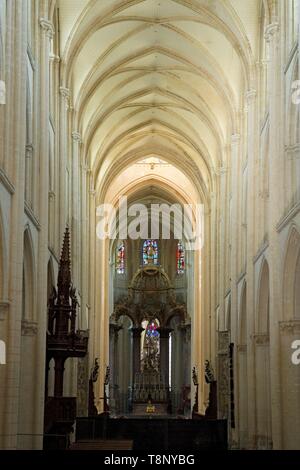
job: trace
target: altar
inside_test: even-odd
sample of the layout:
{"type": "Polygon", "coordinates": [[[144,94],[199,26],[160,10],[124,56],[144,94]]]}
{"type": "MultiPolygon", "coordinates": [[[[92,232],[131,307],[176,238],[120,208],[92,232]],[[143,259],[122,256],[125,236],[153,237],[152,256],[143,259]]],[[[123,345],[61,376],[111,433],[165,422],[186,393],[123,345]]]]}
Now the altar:
{"type": "Polygon", "coordinates": [[[132,413],[139,416],[144,415],[165,415],[171,413],[170,395],[169,386],[165,384],[164,380],[160,373],[156,371],[148,371],[137,373],[136,372],[132,392],[132,413]]]}
{"type": "Polygon", "coordinates": [[[184,365],[190,361],[190,321],[188,317],[185,303],[176,299],[176,293],[167,274],[161,266],[148,265],[139,268],[133,277],[128,288],[128,296],[119,298],[114,305],[114,310],[110,320],[110,354],[111,385],[109,396],[110,411],[116,416],[132,414],[136,417],[169,416],[181,409],[181,388],[188,386],[190,381],[189,369],[184,365]]]}

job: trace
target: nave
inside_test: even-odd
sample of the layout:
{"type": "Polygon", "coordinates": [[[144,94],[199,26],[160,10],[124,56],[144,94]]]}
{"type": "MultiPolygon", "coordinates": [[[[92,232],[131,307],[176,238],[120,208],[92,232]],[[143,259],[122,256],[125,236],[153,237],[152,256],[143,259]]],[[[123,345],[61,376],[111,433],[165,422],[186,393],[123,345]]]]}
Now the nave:
{"type": "MultiPolygon", "coordinates": [[[[100,421],[109,414],[109,425],[140,419],[165,421],[165,434],[176,420],[204,429],[220,422],[220,445],[233,449],[300,449],[299,343],[300,339],[300,233],[299,0],[0,0],[0,449],[43,449],[56,434],[63,437],[55,446],[73,445],[80,420],[100,421]],[[179,217],[187,208],[187,230],[179,217]],[[105,210],[110,210],[113,217],[106,219],[105,210]]],[[[122,438],[132,440],[126,432],[122,438]]]]}

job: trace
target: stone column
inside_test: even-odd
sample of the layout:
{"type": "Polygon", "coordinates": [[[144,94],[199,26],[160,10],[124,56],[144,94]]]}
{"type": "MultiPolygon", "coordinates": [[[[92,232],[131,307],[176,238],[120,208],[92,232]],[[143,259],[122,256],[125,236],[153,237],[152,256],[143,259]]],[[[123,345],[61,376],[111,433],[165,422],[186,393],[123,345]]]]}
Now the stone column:
{"type": "Polygon", "coordinates": [[[88,183],[90,171],[86,165],[82,165],[82,175],[81,179],[82,183],[81,200],[81,222],[80,226],[81,236],[81,287],[81,314],[79,320],[80,328],[84,330],[88,328],[88,321],[86,313],[87,313],[89,304],[88,299],[88,263],[86,262],[88,255],[89,250],[88,241],[88,232],[87,227],[89,227],[88,207],[88,183]]]}
{"type": "Polygon", "coordinates": [[[109,397],[110,401],[110,408],[111,412],[118,412],[118,388],[120,385],[117,374],[119,367],[122,367],[122,365],[118,364],[118,332],[123,328],[115,323],[109,323],[109,334],[110,338],[109,345],[109,354],[110,376],[111,380],[110,387],[110,393],[109,397]]]}
{"type": "MultiPolygon", "coordinates": [[[[278,255],[281,251],[277,229],[277,225],[284,212],[284,160],[285,156],[283,131],[284,133],[283,117],[285,113],[284,104],[284,81],[282,77],[281,51],[280,44],[280,32],[278,23],[274,22],[266,27],[265,37],[269,44],[270,59],[269,70],[270,116],[270,137],[269,194],[269,213],[268,222],[269,248],[270,298],[269,310],[270,314],[269,323],[270,375],[272,437],[273,449],[282,449],[282,408],[281,391],[280,360],[280,342],[279,321],[283,318],[282,311],[282,281],[279,274],[282,269],[281,259],[278,255]]],[[[300,429],[294,429],[295,433],[299,435],[300,429]]]]}
{"type": "Polygon", "coordinates": [[[132,327],[131,330],[132,334],[133,346],[132,353],[133,367],[133,377],[132,379],[134,383],[135,378],[135,374],[140,373],[141,367],[140,361],[141,351],[141,333],[145,330],[141,327],[132,327]]]}
{"type": "Polygon", "coordinates": [[[11,220],[9,238],[7,245],[10,256],[9,272],[5,273],[7,291],[3,294],[7,297],[0,300],[0,320],[1,338],[6,344],[6,365],[0,365],[1,370],[0,389],[0,448],[5,449],[15,449],[17,445],[20,370],[21,322],[23,254],[24,218],[25,149],[26,141],[25,125],[26,115],[26,64],[27,39],[26,26],[26,2],[6,2],[6,61],[7,66],[5,70],[6,90],[6,104],[0,106],[3,117],[0,130],[2,139],[0,145],[2,173],[11,188],[11,206],[10,210],[11,220]]]}
{"type": "Polygon", "coordinates": [[[247,378],[248,374],[247,359],[247,346],[244,344],[238,344],[236,349],[237,351],[236,367],[234,369],[236,380],[238,384],[237,391],[237,395],[235,392],[235,400],[236,404],[235,408],[236,412],[235,414],[237,423],[238,439],[238,448],[243,449],[247,448],[248,444],[248,397],[247,378]]]}
{"type": "Polygon", "coordinates": [[[182,378],[183,382],[183,385],[190,385],[191,373],[190,375],[191,363],[191,323],[186,323],[182,326],[183,340],[182,356],[183,354],[181,366],[183,367],[183,374],[182,378]]]}
{"type": "Polygon", "coordinates": [[[39,187],[38,191],[39,197],[39,219],[41,228],[39,234],[38,263],[38,282],[39,287],[37,303],[37,311],[39,315],[38,321],[37,344],[37,352],[38,358],[36,375],[35,392],[36,413],[35,420],[35,429],[36,439],[35,448],[40,448],[42,445],[42,436],[44,424],[44,415],[43,411],[44,403],[45,375],[46,339],[47,319],[47,274],[48,252],[48,206],[49,176],[49,65],[50,43],[54,33],[53,24],[46,19],[40,18],[40,30],[41,34],[40,45],[39,81],[40,85],[39,106],[39,123],[40,127],[39,140],[39,187]]]}
{"type": "Polygon", "coordinates": [[[26,145],[25,154],[26,159],[25,168],[25,199],[29,206],[32,207],[32,188],[33,184],[32,179],[32,168],[33,152],[33,148],[32,144],[28,144],[26,145]]]}
{"type": "Polygon", "coordinates": [[[80,144],[82,143],[81,136],[78,132],[74,131],[72,135],[72,207],[71,211],[72,217],[72,257],[73,261],[72,265],[73,269],[73,276],[74,284],[81,292],[81,281],[80,277],[81,267],[81,246],[80,241],[81,239],[80,234],[81,211],[80,198],[81,194],[80,175],[80,144]]]}
{"type": "MultiPolygon", "coordinates": [[[[82,313],[81,309],[82,305],[81,298],[81,207],[80,200],[81,196],[80,173],[80,151],[81,137],[78,132],[74,131],[72,134],[72,148],[71,171],[71,179],[70,183],[71,195],[71,209],[70,213],[71,217],[71,245],[72,267],[72,272],[73,282],[78,292],[79,302],[80,308],[79,306],[76,322],[76,328],[79,328],[80,322],[80,318],[82,313]]],[[[66,382],[68,379],[71,389],[75,386],[75,384],[73,377],[76,377],[77,371],[77,358],[72,358],[67,363],[66,382]]]]}
{"type": "Polygon", "coordinates": [[[250,336],[255,330],[255,309],[254,274],[253,255],[255,248],[255,208],[254,204],[255,194],[255,162],[258,151],[258,124],[257,95],[256,90],[252,89],[246,93],[246,99],[247,137],[247,215],[246,219],[247,239],[246,259],[247,269],[247,323],[248,341],[247,345],[248,357],[248,414],[249,418],[248,422],[249,444],[250,448],[254,448],[256,439],[255,434],[255,392],[256,388],[255,369],[255,346],[250,336]]]}
{"type": "Polygon", "coordinates": [[[238,265],[237,254],[238,239],[238,231],[237,229],[239,221],[238,212],[239,206],[238,195],[241,194],[240,189],[239,175],[240,151],[240,134],[235,134],[231,136],[231,174],[232,188],[231,186],[232,202],[231,227],[228,228],[231,232],[230,237],[230,243],[233,248],[230,252],[230,263],[229,270],[230,268],[231,286],[231,324],[227,325],[231,333],[231,339],[233,342],[237,342],[237,333],[238,329],[237,318],[235,314],[238,310],[238,304],[236,282],[238,277],[237,266],[238,265]],[[232,321],[236,318],[236,322],[232,321]]]}
{"type": "Polygon", "coordinates": [[[219,286],[220,286],[220,297],[219,326],[221,330],[224,330],[225,324],[225,304],[224,297],[225,299],[226,281],[225,277],[226,275],[226,263],[227,247],[226,240],[227,236],[226,231],[226,214],[228,213],[227,208],[228,195],[227,186],[228,169],[226,166],[222,166],[219,171],[220,185],[220,211],[219,215],[220,225],[219,239],[220,253],[219,286]]]}
{"type": "Polygon", "coordinates": [[[159,328],[160,338],[160,369],[161,375],[164,380],[166,388],[167,387],[169,387],[169,340],[170,334],[172,330],[171,328],[159,328]]]}
{"type": "MultiPolygon", "coordinates": [[[[89,256],[88,292],[88,301],[90,305],[88,321],[88,328],[91,333],[89,344],[89,368],[93,367],[93,358],[98,357],[100,360],[101,367],[104,368],[105,364],[104,358],[102,358],[102,354],[100,346],[101,334],[98,315],[96,317],[96,311],[98,312],[96,295],[95,294],[99,288],[96,283],[96,279],[98,280],[99,269],[97,269],[98,264],[96,259],[97,253],[96,223],[96,201],[95,196],[96,194],[93,185],[92,179],[91,178],[89,189],[89,213],[90,229],[88,234],[89,256]]],[[[95,403],[100,413],[101,410],[101,402],[99,397],[102,397],[102,390],[99,384],[102,376],[100,367],[98,382],[94,385],[95,399],[95,403]]]]}
{"type": "Polygon", "coordinates": [[[68,121],[68,116],[70,93],[70,89],[61,86],[59,90],[60,94],[60,103],[59,126],[59,133],[60,131],[59,140],[59,227],[60,241],[62,241],[64,232],[67,224],[67,203],[68,193],[67,191],[68,185],[66,173],[67,167],[67,162],[68,144],[67,140],[68,132],[67,133],[68,126],[67,119],[68,121]]]}
{"type": "MultiPolygon", "coordinates": [[[[230,333],[228,333],[228,342],[238,343],[238,300],[237,296],[238,292],[237,286],[238,274],[238,259],[237,255],[238,239],[238,232],[237,228],[239,223],[239,198],[241,185],[241,181],[239,177],[240,173],[240,166],[241,159],[240,150],[240,134],[233,134],[231,138],[231,217],[229,231],[229,246],[230,258],[228,261],[228,270],[230,277],[231,296],[230,305],[231,320],[228,326],[230,333]]],[[[235,415],[235,428],[231,428],[231,444],[234,446],[238,441],[238,435],[239,423],[237,417],[239,416],[237,411],[238,409],[238,374],[237,361],[235,361],[235,366],[233,370],[234,376],[235,415]]]]}

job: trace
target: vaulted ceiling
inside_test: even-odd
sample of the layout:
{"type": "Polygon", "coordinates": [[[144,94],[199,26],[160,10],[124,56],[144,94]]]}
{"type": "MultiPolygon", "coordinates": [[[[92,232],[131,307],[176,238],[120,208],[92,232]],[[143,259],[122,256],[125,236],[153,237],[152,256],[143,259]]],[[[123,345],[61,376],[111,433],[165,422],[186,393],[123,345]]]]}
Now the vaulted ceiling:
{"type": "Polygon", "coordinates": [[[73,128],[81,133],[86,158],[98,184],[118,167],[123,168],[146,157],[158,157],[178,167],[191,176],[197,176],[204,193],[212,192],[214,175],[225,161],[231,133],[239,132],[239,115],[243,108],[244,93],[251,87],[253,65],[256,57],[259,22],[259,0],[60,0],[56,3],[59,9],[60,52],[63,69],[63,85],[71,89],[74,112],[73,128]]]}

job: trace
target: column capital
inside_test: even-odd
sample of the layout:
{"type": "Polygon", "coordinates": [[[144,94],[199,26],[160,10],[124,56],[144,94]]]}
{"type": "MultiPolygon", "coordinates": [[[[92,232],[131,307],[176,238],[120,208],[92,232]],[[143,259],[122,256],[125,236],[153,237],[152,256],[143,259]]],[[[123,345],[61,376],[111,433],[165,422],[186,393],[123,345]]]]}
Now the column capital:
{"type": "Polygon", "coordinates": [[[30,321],[26,320],[22,320],[21,325],[22,334],[26,336],[34,336],[37,334],[38,330],[38,326],[37,322],[30,321]]]}
{"type": "Polygon", "coordinates": [[[246,99],[248,103],[249,103],[255,99],[257,95],[257,93],[255,89],[252,89],[248,90],[245,94],[246,99]]]}
{"type": "Polygon", "coordinates": [[[269,343],[269,334],[265,333],[256,333],[252,335],[251,334],[251,339],[253,340],[255,344],[260,345],[265,345],[269,343]]]}
{"type": "Polygon", "coordinates": [[[83,171],[86,173],[92,172],[91,171],[91,169],[89,165],[85,163],[84,162],[81,166],[83,171]]]}
{"type": "Polygon", "coordinates": [[[260,68],[267,67],[270,62],[270,60],[268,59],[261,59],[258,65],[259,65],[260,68]]]}
{"type": "Polygon", "coordinates": [[[288,321],[280,321],[279,324],[279,329],[281,333],[288,334],[298,334],[299,336],[300,330],[300,321],[298,320],[290,320],[288,321]]]}
{"type": "Polygon", "coordinates": [[[214,172],[216,176],[220,176],[227,173],[228,169],[228,167],[224,165],[214,169],[214,172]]]}
{"type": "Polygon", "coordinates": [[[247,351],[247,345],[245,344],[238,344],[237,347],[237,352],[241,352],[246,353],[247,351]]]}
{"type": "Polygon", "coordinates": [[[26,152],[26,156],[27,158],[31,158],[33,153],[33,145],[31,144],[27,144],[25,148],[26,152]]]}
{"type": "Polygon", "coordinates": [[[267,42],[270,42],[273,37],[277,33],[279,32],[279,23],[277,22],[273,22],[266,26],[264,34],[264,36],[267,42]]]}
{"type": "Polygon", "coordinates": [[[236,133],[237,134],[232,134],[231,137],[231,144],[236,144],[240,142],[240,138],[241,138],[240,134],[236,133]]]}
{"type": "Polygon", "coordinates": [[[79,132],[75,131],[73,131],[72,134],[72,140],[78,143],[82,143],[81,134],[79,132]]]}
{"type": "Polygon", "coordinates": [[[61,95],[63,99],[68,100],[69,100],[70,96],[70,89],[62,86],[59,89],[60,95],[61,95]]]}
{"type": "Polygon", "coordinates": [[[55,33],[53,24],[50,21],[43,18],[40,18],[39,23],[41,28],[46,35],[49,39],[52,39],[55,33]]]}
{"type": "Polygon", "coordinates": [[[60,61],[61,60],[59,56],[54,54],[50,54],[49,59],[50,61],[55,63],[59,63],[60,61]]]}
{"type": "Polygon", "coordinates": [[[6,319],[6,316],[8,312],[10,305],[10,301],[6,300],[0,300],[0,321],[6,319]]]}

